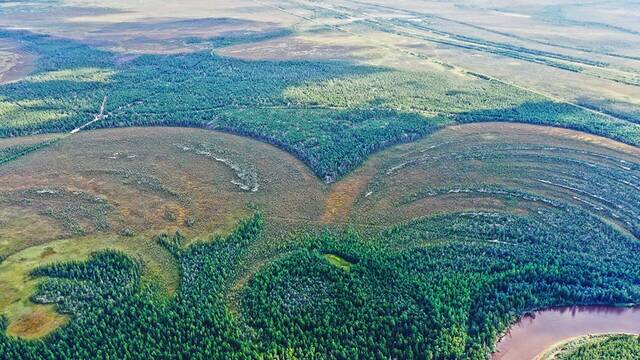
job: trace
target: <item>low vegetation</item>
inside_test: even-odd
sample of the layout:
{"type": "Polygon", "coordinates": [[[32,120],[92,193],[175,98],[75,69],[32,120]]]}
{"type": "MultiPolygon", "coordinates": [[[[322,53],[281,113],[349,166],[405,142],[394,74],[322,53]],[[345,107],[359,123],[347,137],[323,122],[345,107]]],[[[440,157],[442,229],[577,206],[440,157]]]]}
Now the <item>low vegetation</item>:
{"type": "Polygon", "coordinates": [[[22,145],[22,144],[0,148],[0,165],[7,162],[14,160],[20,157],[55,143],[58,139],[53,139],[32,144],[28,144],[22,145]]]}
{"type": "MultiPolygon", "coordinates": [[[[363,162],[369,154],[396,143],[415,140],[448,123],[496,120],[524,122],[567,127],[602,135],[632,144],[640,144],[640,125],[605,117],[488,79],[445,72],[405,72],[333,61],[248,61],[223,57],[208,51],[175,55],[143,55],[119,65],[114,53],[94,49],[71,41],[55,39],[26,32],[2,31],[1,36],[20,40],[28,50],[39,54],[37,71],[24,80],[0,86],[0,137],[47,132],[67,132],[91,121],[98,114],[103,98],[107,97],[105,116],[90,127],[115,127],[139,125],[164,125],[206,127],[247,135],[279,146],[303,160],[320,177],[328,182],[336,180],[363,162]]],[[[261,40],[287,34],[279,33],[248,36],[232,34],[218,40],[222,44],[261,40]]]]}
{"type": "Polygon", "coordinates": [[[188,143],[187,145],[183,144],[175,144],[175,146],[183,151],[192,152],[198,155],[213,159],[228,166],[235,174],[235,178],[230,182],[245,191],[257,192],[259,188],[259,184],[257,171],[253,165],[244,163],[245,161],[240,154],[236,154],[226,149],[209,144],[194,144],[188,143]]]}
{"type": "Polygon", "coordinates": [[[355,193],[342,192],[339,197],[345,199],[351,196],[354,200],[348,209],[353,222],[378,224],[396,222],[439,212],[477,210],[490,211],[498,209],[519,214],[531,212],[546,198],[546,206],[559,206],[569,203],[604,219],[634,236],[639,237],[638,196],[640,169],[637,159],[640,153],[636,148],[566,130],[527,125],[485,123],[450,127],[419,141],[399,146],[373,157],[348,180],[359,179],[359,188],[355,193]]]}
{"type": "Polygon", "coordinates": [[[361,23],[374,29],[396,35],[407,37],[441,45],[463,49],[472,52],[483,52],[542,65],[567,71],[586,74],[595,77],[602,78],[627,85],[638,86],[637,72],[633,70],[617,68],[606,62],[594,60],[584,57],[578,57],[557,52],[551,52],[508,43],[492,41],[473,36],[467,36],[437,29],[429,25],[428,21],[422,20],[418,21],[414,20],[394,19],[390,21],[365,20],[361,23]]]}
{"type": "Polygon", "coordinates": [[[33,209],[41,215],[54,219],[70,234],[81,235],[90,230],[106,230],[109,226],[107,217],[113,209],[112,205],[108,204],[104,199],[90,194],[78,191],[70,191],[59,188],[37,188],[21,191],[0,191],[0,205],[8,207],[24,207],[33,209]]]}

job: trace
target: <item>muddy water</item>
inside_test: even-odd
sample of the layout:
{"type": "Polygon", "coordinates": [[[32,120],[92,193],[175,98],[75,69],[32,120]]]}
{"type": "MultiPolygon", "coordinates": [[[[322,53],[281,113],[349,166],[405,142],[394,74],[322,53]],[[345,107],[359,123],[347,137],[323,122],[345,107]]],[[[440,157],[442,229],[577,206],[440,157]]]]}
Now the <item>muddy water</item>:
{"type": "Polygon", "coordinates": [[[629,333],[640,334],[640,307],[626,308],[603,306],[577,306],[571,307],[554,308],[535,312],[522,318],[510,329],[508,334],[497,344],[497,351],[492,355],[492,360],[527,360],[534,359],[548,348],[562,341],[575,337],[592,334],[611,333],[629,333]]]}

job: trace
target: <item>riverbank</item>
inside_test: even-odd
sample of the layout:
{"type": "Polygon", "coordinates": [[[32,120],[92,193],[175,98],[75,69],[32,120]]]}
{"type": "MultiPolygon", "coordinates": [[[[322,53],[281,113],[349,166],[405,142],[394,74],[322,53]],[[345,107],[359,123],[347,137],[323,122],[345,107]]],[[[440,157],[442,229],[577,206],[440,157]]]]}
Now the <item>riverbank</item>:
{"type": "Polygon", "coordinates": [[[640,307],[590,306],[575,306],[569,307],[553,308],[529,313],[516,322],[496,345],[496,351],[492,356],[492,360],[507,360],[540,359],[541,355],[569,340],[596,334],[610,334],[617,333],[640,334],[640,307]]]}
{"type": "MultiPolygon", "coordinates": [[[[534,360],[562,360],[570,358],[573,356],[580,356],[589,350],[596,351],[607,348],[608,342],[621,341],[619,340],[635,341],[630,337],[635,337],[639,336],[638,334],[622,333],[618,333],[614,334],[595,334],[568,339],[553,345],[535,358],[534,360]]],[[[617,360],[626,360],[622,358],[617,358],[617,360]]],[[[615,356],[615,354],[610,355],[615,356]]]]}

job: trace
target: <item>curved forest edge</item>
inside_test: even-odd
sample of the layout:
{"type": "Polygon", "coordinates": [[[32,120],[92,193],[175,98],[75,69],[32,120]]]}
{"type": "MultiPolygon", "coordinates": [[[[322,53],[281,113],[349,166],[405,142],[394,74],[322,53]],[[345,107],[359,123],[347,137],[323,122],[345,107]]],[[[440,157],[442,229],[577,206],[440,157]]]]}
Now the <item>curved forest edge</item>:
{"type": "Polygon", "coordinates": [[[302,235],[288,244],[285,255],[260,269],[241,292],[238,316],[231,313],[224,297],[242,273],[244,267],[256,258],[250,245],[260,238],[264,220],[260,213],[242,222],[233,234],[187,245],[183,235],[162,235],[156,240],[173,255],[181,269],[181,282],[173,299],[157,299],[147,285],[139,283],[142,264],[120,252],[107,250],[93,254],[86,262],[55,263],[35,269],[31,275],[44,278],[31,301],[56,305],[59,311],[72,315],[71,322],[38,342],[2,337],[0,349],[14,358],[52,358],[68,356],[157,356],[164,353],[205,356],[211,358],[273,357],[304,358],[325,355],[334,358],[351,358],[362,352],[380,357],[485,359],[498,336],[521,312],[561,305],[638,303],[640,291],[635,285],[640,277],[637,257],[630,255],[639,250],[640,244],[578,208],[568,207],[561,209],[541,207],[536,213],[524,216],[493,212],[466,212],[432,216],[389,228],[376,236],[366,236],[354,231],[302,235]],[[336,266],[325,254],[348,260],[349,266],[336,266]]]}
{"type": "MultiPolygon", "coordinates": [[[[254,203],[228,217],[234,220],[260,209],[228,233],[205,235],[206,240],[172,231],[155,236],[125,228],[117,236],[154,247],[176,268],[170,291],[160,289],[149,262],[128,249],[101,244],[71,261],[42,262],[24,278],[37,288],[28,302],[57,311],[61,321],[53,332],[28,338],[12,337],[9,317],[0,317],[0,353],[16,359],[190,357],[220,359],[396,358],[453,359],[487,359],[500,335],[524,312],[556,306],[601,304],[616,305],[640,304],[640,263],[634,255],[640,248],[639,193],[623,191],[638,187],[639,164],[632,157],[640,147],[640,127],[635,120],[604,116],[485,78],[432,70],[415,72],[336,61],[253,61],[217,55],[216,48],[288,37],[294,33],[288,29],[247,36],[232,34],[210,39],[188,39],[207,50],[187,54],[138,56],[118,62],[119,55],[75,42],[22,31],[0,30],[0,38],[20,42],[29,53],[38,54],[36,70],[21,80],[0,85],[0,138],[49,133],[63,134],[61,139],[0,147],[0,166],[19,166],[13,160],[53,144],[62,145],[79,131],[142,126],[206,128],[255,139],[282,149],[303,162],[317,177],[308,174],[300,162],[288,166],[303,168],[305,181],[333,183],[308,196],[326,207],[319,219],[278,218],[254,203]],[[568,147],[513,146],[517,141],[483,148],[472,145],[445,156],[409,146],[447,129],[494,121],[532,124],[577,130],[572,136],[596,144],[612,144],[625,156],[568,147]],[[517,170],[499,162],[506,157],[544,165],[532,169],[533,177],[514,184],[468,184],[416,185],[394,195],[393,181],[407,174],[417,176],[434,163],[461,160],[480,164],[503,175],[517,170]],[[446,203],[463,200],[459,208],[425,212],[431,204],[446,203]],[[402,211],[398,218],[381,217],[385,206],[402,211]],[[274,236],[273,228],[293,230],[285,236],[274,236]],[[371,230],[358,227],[371,224],[370,216],[379,222],[371,230]],[[554,174],[554,166],[566,166],[554,174]],[[326,190],[336,191],[326,199],[326,190]]],[[[189,154],[224,163],[234,191],[260,192],[274,183],[264,182],[240,153],[196,141],[169,144],[189,154]]],[[[638,338],[614,336],[580,345],[563,359],[581,360],[606,354],[621,359],[637,350],[638,338]]],[[[124,174],[127,182],[141,184],[149,191],[185,202],[153,176],[124,174]]],[[[197,219],[157,208],[158,214],[183,226],[200,226],[197,219]]],[[[32,188],[28,194],[57,190],[32,188]]]]}
{"type": "Polygon", "coordinates": [[[3,119],[0,135],[4,137],[50,132],[67,132],[82,128],[165,125],[211,128],[251,137],[273,144],[298,157],[326,182],[333,182],[359,165],[372,153],[397,143],[413,141],[449,124],[485,121],[509,121],[565,127],[607,137],[633,145],[640,145],[640,126],[631,122],[601,116],[568,104],[551,101],[541,96],[494,81],[470,77],[460,78],[447,72],[411,72],[333,61],[251,61],[217,56],[213,50],[179,55],[144,55],[119,65],[114,53],[96,49],[68,40],[56,39],[23,31],[3,31],[1,37],[21,41],[26,50],[39,54],[36,71],[20,81],[1,85],[0,115],[3,119]],[[100,103],[107,98],[104,114],[100,112],[100,103]]]}
{"type": "MultiPolygon", "coordinates": [[[[464,133],[480,131],[479,132],[482,138],[482,134],[500,134],[501,129],[519,129],[519,131],[533,131],[537,133],[543,132],[550,132],[556,135],[560,138],[572,139],[581,143],[585,141],[589,142],[593,142],[600,145],[604,139],[591,138],[591,137],[585,139],[583,135],[577,132],[566,130],[559,131],[555,129],[545,128],[529,125],[523,125],[511,124],[513,125],[495,123],[497,124],[480,124],[455,126],[446,131],[449,135],[459,136],[461,131],[464,133]]],[[[482,189],[482,193],[489,194],[492,196],[498,196],[508,198],[520,198],[539,199],[537,201],[542,204],[552,205],[562,210],[563,205],[556,201],[550,201],[547,199],[541,198],[537,195],[524,193],[521,191],[515,191],[515,189],[505,189],[486,187],[485,185],[484,190],[481,188],[474,189],[478,191],[482,189]]],[[[83,142],[92,141],[94,137],[111,139],[114,136],[106,134],[125,134],[127,137],[144,130],[146,133],[146,130],[160,131],[160,133],[171,132],[174,130],[168,128],[148,129],[141,128],[139,129],[135,129],[125,130],[125,129],[105,131],[100,130],[83,133],[76,138],[67,140],[75,142],[79,141],[83,138],[87,138],[87,140],[83,142]]],[[[404,152],[417,154],[421,153],[421,149],[430,149],[435,145],[447,143],[450,138],[444,137],[433,141],[427,139],[418,143],[400,146],[389,149],[389,153],[386,155],[392,155],[402,148],[404,152]]],[[[393,161],[393,157],[383,156],[386,153],[382,153],[371,159],[372,163],[365,166],[372,167],[385,174],[387,172],[386,167],[391,167],[391,165],[396,165],[396,163],[392,162],[388,164],[384,162],[380,163],[381,158],[384,159],[388,158],[393,161]]],[[[625,151],[634,150],[636,149],[619,144],[617,144],[607,140],[603,143],[609,148],[625,151]]],[[[427,192],[421,191],[423,192],[413,194],[407,188],[408,193],[407,194],[409,199],[413,199],[412,201],[435,190],[431,189],[427,192]]],[[[486,159],[485,150],[480,151],[471,147],[469,150],[476,155],[486,159]]],[[[201,132],[203,136],[206,135],[206,131],[191,130],[185,129],[174,129],[181,132],[185,131],[189,134],[201,132]]],[[[498,239],[491,239],[497,243],[502,243],[506,244],[509,242],[498,239]]],[[[636,168],[632,163],[628,162],[624,164],[625,169],[628,166],[636,168]]],[[[36,143],[39,141],[38,136],[28,140],[36,143]]],[[[8,144],[15,144],[17,139],[6,140],[10,143],[8,144]]],[[[258,263],[264,263],[264,256],[260,256],[258,263]]],[[[547,148],[556,153],[561,149],[553,148],[547,148]]],[[[616,201],[627,201],[622,197],[618,196],[616,201]]],[[[196,137],[193,141],[201,141],[201,136],[196,137]]],[[[612,157],[614,165],[620,161],[612,157]]],[[[593,172],[594,163],[589,166],[591,172],[593,172]]],[[[501,157],[500,152],[495,152],[496,157],[501,157]]],[[[606,180],[598,180],[593,183],[601,183],[606,180]]],[[[172,141],[171,139],[169,143],[170,148],[175,147],[171,145],[172,141]]],[[[148,135],[158,139],[157,134],[155,135],[148,135]]],[[[540,149],[546,148],[546,145],[541,145],[540,149]]],[[[599,155],[599,157],[605,159],[604,154],[599,155]]],[[[457,159],[461,159],[460,154],[456,155],[457,159]]],[[[242,138],[230,136],[230,138],[242,139],[242,138]]],[[[590,210],[589,206],[585,206],[585,210],[590,210]]],[[[131,242],[131,238],[127,238],[126,242],[131,242]]],[[[270,255],[267,258],[273,259],[275,257],[270,255]]],[[[435,161],[439,161],[437,157],[434,157],[435,161]]],[[[133,254],[128,251],[127,252],[130,256],[133,254]]],[[[448,149],[442,149],[446,153],[448,149]]],[[[457,154],[456,150],[451,154],[457,154]]],[[[267,144],[262,146],[268,148],[267,144]]],[[[402,197],[401,201],[406,201],[402,197]]],[[[401,158],[394,160],[397,161],[403,158],[401,158]]],[[[425,166],[429,167],[428,162],[425,166]]],[[[72,146],[72,144],[68,144],[67,146],[72,146]]],[[[59,151],[63,149],[58,149],[55,151],[59,151]]],[[[105,246],[99,246],[100,249],[105,246]]],[[[335,255],[342,256],[341,254],[337,254],[335,255]]],[[[117,135],[114,139],[118,139],[117,135]]],[[[244,141],[252,141],[248,139],[244,141]]],[[[623,169],[619,169],[619,171],[623,171],[623,169]]],[[[564,145],[569,145],[569,142],[564,145]]],[[[267,243],[273,243],[268,241],[267,241],[267,243]]],[[[606,197],[609,198],[608,194],[606,197]]],[[[593,148],[594,150],[598,148],[593,148]]]]}

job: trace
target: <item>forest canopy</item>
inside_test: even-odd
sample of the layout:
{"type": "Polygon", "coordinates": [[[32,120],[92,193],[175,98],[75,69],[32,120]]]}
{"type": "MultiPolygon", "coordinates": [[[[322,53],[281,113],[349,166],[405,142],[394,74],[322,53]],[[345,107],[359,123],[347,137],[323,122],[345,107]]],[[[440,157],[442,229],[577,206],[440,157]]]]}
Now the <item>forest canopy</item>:
{"type": "MultiPolygon", "coordinates": [[[[445,72],[410,72],[337,61],[251,61],[219,56],[213,50],[174,55],[141,55],[123,63],[115,53],[96,49],[70,40],[56,39],[23,31],[0,31],[0,37],[19,40],[27,50],[38,54],[37,71],[22,80],[0,86],[0,136],[5,137],[50,132],[68,132],[90,122],[98,113],[104,96],[108,98],[103,118],[86,128],[163,125],[211,128],[253,137],[280,147],[300,158],[323,180],[333,182],[363,162],[369,154],[393,144],[415,140],[451,123],[501,120],[566,127],[608,137],[631,144],[640,145],[640,125],[600,115],[492,80],[468,75],[463,78],[445,72]]],[[[290,34],[286,31],[239,38],[206,39],[208,43],[222,45],[250,41],[259,41],[290,34]]]]}
{"type": "Polygon", "coordinates": [[[356,232],[301,234],[284,249],[279,259],[261,268],[240,294],[239,311],[231,311],[228,294],[247,262],[256,257],[252,244],[259,240],[264,221],[260,213],[242,222],[230,236],[187,245],[183,235],[163,235],[157,239],[177,260],[182,278],[178,292],[169,300],[156,297],[149,287],[139,281],[142,264],[116,251],[97,252],[85,262],[58,263],[35,269],[31,275],[44,278],[32,301],[57,304],[58,310],[73,315],[72,321],[40,342],[0,337],[0,352],[14,359],[111,358],[149,358],[178,357],[227,359],[232,358],[364,358],[485,359],[496,339],[519,313],[533,309],[567,304],[616,303],[637,303],[640,298],[640,263],[634,254],[640,251],[640,245],[591,215],[575,208],[543,209],[525,217],[496,212],[453,213],[420,219],[367,236],[356,232]]]}

